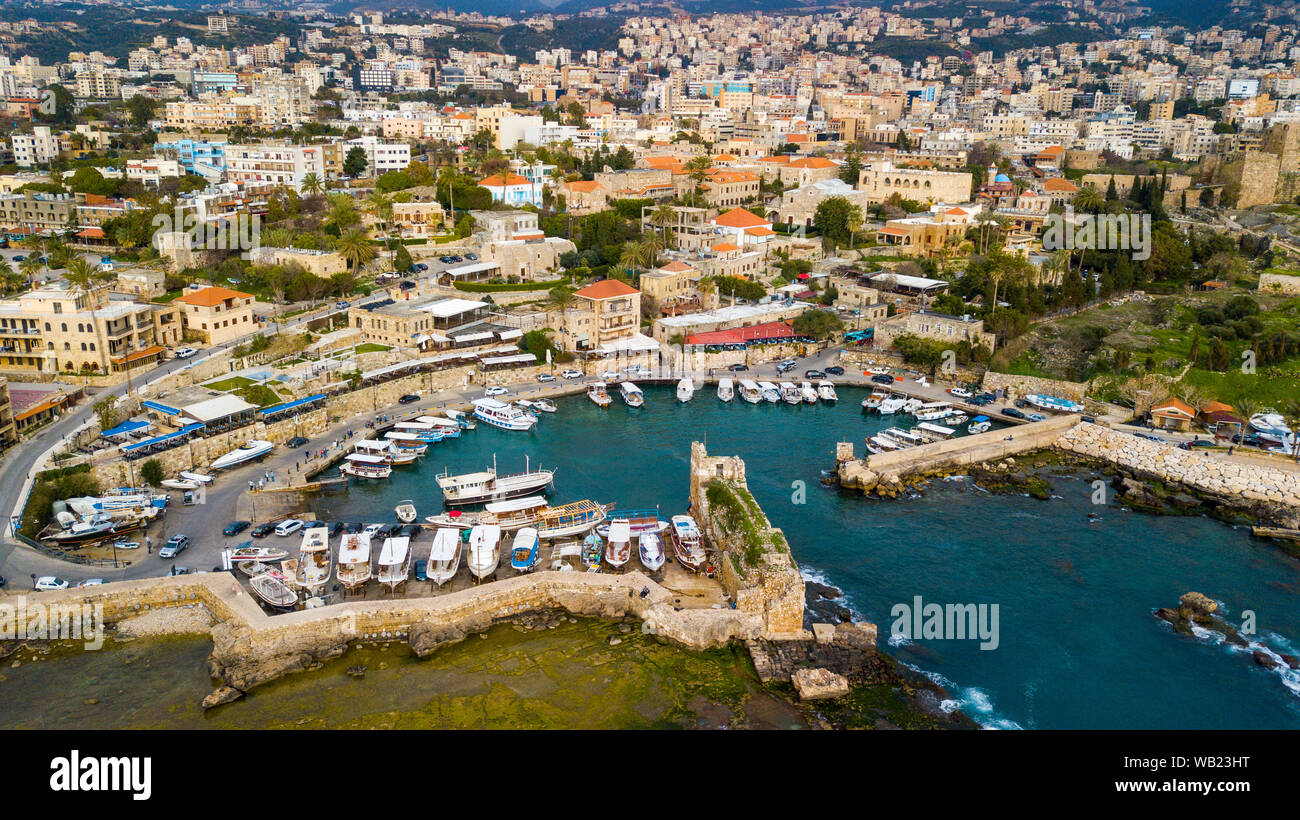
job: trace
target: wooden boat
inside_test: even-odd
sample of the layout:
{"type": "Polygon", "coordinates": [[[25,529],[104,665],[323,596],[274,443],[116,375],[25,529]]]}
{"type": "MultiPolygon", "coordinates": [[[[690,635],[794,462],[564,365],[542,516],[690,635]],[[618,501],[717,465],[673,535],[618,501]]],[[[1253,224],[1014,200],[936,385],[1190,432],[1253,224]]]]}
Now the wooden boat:
{"type": "Polygon", "coordinates": [[[629,521],[623,518],[611,520],[605,556],[605,560],[613,567],[620,567],[627,563],[631,556],[631,533],[629,521]]]}
{"type": "Polygon", "coordinates": [[[744,379],[739,382],[739,394],[746,403],[757,404],[763,401],[762,391],[758,384],[751,380],[744,379]]]}
{"type": "Polygon", "coordinates": [[[511,567],[520,572],[528,572],[533,570],[536,566],[540,557],[540,545],[537,530],[531,527],[524,527],[515,534],[511,550],[511,567]]]}
{"type": "Polygon", "coordinates": [[[414,463],[419,454],[409,450],[399,450],[395,442],[388,440],[374,440],[364,439],[356,442],[353,446],[354,453],[381,457],[388,465],[404,465],[414,463]]]}
{"type": "Polygon", "coordinates": [[[913,430],[927,443],[947,440],[952,438],[956,432],[955,428],[935,424],[928,422],[922,422],[913,430]]]}
{"type": "Polygon", "coordinates": [[[669,526],[668,522],[661,520],[657,509],[644,509],[642,510],[631,510],[618,513],[618,517],[609,522],[597,526],[596,531],[603,537],[608,538],[614,522],[620,520],[628,524],[631,534],[636,535],[648,531],[657,533],[661,532],[669,526]]]}
{"type": "Polygon", "coordinates": [[[598,406],[602,408],[608,407],[612,402],[606,386],[604,382],[594,382],[587,385],[587,397],[598,406]]]}
{"type": "Polygon", "coordinates": [[[250,578],[250,587],[257,598],[272,608],[280,610],[288,610],[293,608],[298,600],[298,595],[289,585],[283,576],[275,572],[267,572],[250,578]]]}
{"type": "Polygon", "coordinates": [[[234,563],[234,565],[239,572],[250,578],[267,572],[269,568],[267,565],[258,561],[247,560],[234,563]]]}
{"type": "Polygon", "coordinates": [[[873,390],[866,399],[862,401],[861,405],[864,410],[879,410],[882,404],[889,396],[883,391],[877,390],[873,390]]]}
{"type": "MultiPolygon", "coordinates": [[[[447,417],[455,421],[461,430],[472,430],[476,429],[476,423],[472,416],[461,411],[447,408],[446,413],[447,417]]],[[[427,417],[420,417],[416,420],[423,420],[427,417]]]]}
{"type": "Polygon", "coordinates": [[[952,415],[955,411],[950,402],[941,401],[923,403],[911,412],[918,421],[940,421],[952,415]]]}
{"type": "Polygon", "coordinates": [[[342,536],[339,551],[336,578],[348,591],[354,591],[363,587],[372,578],[370,533],[364,531],[357,533],[347,533],[342,536]]]}
{"type": "Polygon", "coordinates": [[[645,568],[652,572],[657,571],[663,567],[666,557],[660,537],[657,533],[647,531],[638,535],[638,550],[640,561],[645,568]]]}
{"type": "Polygon", "coordinates": [[[427,440],[414,433],[394,430],[384,433],[384,439],[394,444],[399,452],[404,454],[408,453],[418,457],[427,453],[429,444],[427,440]]]}
{"type": "Polygon", "coordinates": [[[779,391],[781,400],[788,404],[796,405],[801,403],[803,399],[799,388],[791,382],[781,382],[779,386],[779,391]]]}
{"type": "Polygon", "coordinates": [[[601,505],[589,499],[541,510],[537,522],[539,539],[553,539],[577,535],[587,532],[604,520],[612,504],[601,505]]]}
{"type": "Polygon", "coordinates": [[[409,536],[397,536],[385,539],[382,545],[378,565],[378,581],[395,592],[397,586],[405,583],[409,576],[412,564],[412,551],[409,536]]]}
{"type": "Polygon", "coordinates": [[[457,529],[441,528],[436,531],[426,570],[427,576],[433,583],[440,586],[455,576],[460,563],[461,547],[460,533],[457,529]]]}
{"type": "Polygon", "coordinates": [[[899,443],[878,434],[867,439],[866,444],[868,451],[874,454],[881,454],[901,449],[899,443]]]}
{"type": "Polygon", "coordinates": [[[697,574],[705,564],[706,556],[702,543],[701,533],[693,517],[689,515],[672,516],[669,535],[673,548],[674,556],[680,565],[697,574]]]}
{"type": "Polygon", "coordinates": [[[600,536],[593,530],[583,539],[582,546],[581,559],[588,571],[599,572],[605,545],[600,536]]]}
{"type": "Polygon", "coordinates": [[[554,470],[531,470],[527,458],[524,472],[516,474],[498,475],[494,457],[493,467],[488,470],[454,476],[445,472],[435,477],[443,494],[445,503],[449,505],[475,504],[514,498],[531,494],[547,487],[554,480],[554,470]]]}
{"type": "Polygon", "coordinates": [[[765,401],[769,403],[778,403],[781,399],[781,395],[780,388],[775,384],[765,381],[760,381],[758,385],[761,397],[765,401]]]}
{"type": "Polygon", "coordinates": [[[400,502],[395,508],[395,514],[399,521],[403,523],[411,523],[415,521],[417,516],[417,512],[413,502],[408,499],[400,502]]]}
{"type": "Polygon", "coordinates": [[[391,476],[392,468],[383,457],[359,453],[351,453],[346,456],[344,464],[339,467],[340,473],[357,478],[374,479],[385,479],[391,476]]]}
{"type": "Polygon", "coordinates": [[[718,383],[717,392],[718,399],[724,402],[730,402],[734,396],[734,389],[732,379],[728,378],[721,378],[718,383]]]}
{"type": "Polygon", "coordinates": [[[548,503],[544,496],[530,496],[522,498],[512,499],[486,504],[481,512],[464,512],[460,510],[452,510],[425,518],[426,522],[442,527],[454,527],[460,529],[467,529],[479,524],[491,523],[497,525],[504,531],[512,531],[536,524],[541,514],[546,510],[548,503]]]}
{"type": "Polygon", "coordinates": [[[620,393],[623,400],[628,407],[637,408],[644,406],[644,395],[640,388],[630,381],[625,381],[620,384],[620,393]]]}
{"type": "Polygon", "coordinates": [[[483,524],[475,526],[470,532],[467,563],[471,573],[477,581],[493,574],[499,565],[500,553],[499,547],[500,529],[496,524],[483,524]]]}

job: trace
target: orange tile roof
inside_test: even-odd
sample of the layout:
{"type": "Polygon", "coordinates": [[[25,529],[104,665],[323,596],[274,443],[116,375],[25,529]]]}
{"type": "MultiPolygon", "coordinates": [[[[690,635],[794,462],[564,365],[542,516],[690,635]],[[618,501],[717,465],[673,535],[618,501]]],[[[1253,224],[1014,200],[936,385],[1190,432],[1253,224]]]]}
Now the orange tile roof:
{"type": "Polygon", "coordinates": [[[1072,193],[1076,192],[1080,189],[1070,181],[1062,177],[1051,177],[1044,181],[1043,186],[1045,191],[1057,191],[1067,193],[1072,193]]]}
{"type": "Polygon", "coordinates": [[[676,173],[680,173],[684,168],[684,164],[680,158],[673,156],[655,156],[651,157],[644,157],[643,162],[650,168],[662,170],[670,170],[676,173]]]}
{"type": "Polygon", "coordinates": [[[791,156],[784,154],[759,158],[759,162],[782,164],[787,164],[791,162],[791,156]]]}
{"type": "Polygon", "coordinates": [[[176,301],[180,301],[189,304],[202,307],[211,307],[219,304],[229,299],[246,298],[252,298],[251,294],[238,291],[219,286],[210,286],[189,294],[178,297],[176,301]]]}
{"type": "Polygon", "coordinates": [[[770,224],[768,221],[743,208],[737,207],[714,218],[712,222],[719,226],[735,228],[747,228],[757,226],[766,226],[770,224]]]}
{"type": "Polygon", "coordinates": [[[501,187],[519,185],[526,185],[530,184],[526,178],[512,173],[505,174],[495,174],[479,181],[479,185],[485,187],[501,187]]]}
{"type": "Polygon", "coordinates": [[[606,279],[583,288],[575,292],[576,296],[594,300],[600,300],[640,293],[636,289],[621,281],[613,279],[606,279]]]}
{"type": "Polygon", "coordinates": [[[660,267],[659,270],[670,272],[677,272],[693,270],[691,266],[679,260],[675,260],[660,267]]]}
{"type": "Polygon", "coordinates": [[[734,244],[726,242],[722,242],[712,246],[712,250],[716,252],[722,253],[741,250],[741,248],[734,244]]]}
{"type": "Polygon", "coordinates": [[[1186,403],[1176,398],[1171,398],[1152,407],[1152,414],[1163,411],[1176,411],[1181,414],[1191,417],[1195,416],[1195,409],[1186,403]]]}
{"type": "Polygon", "coordinates": [[[775,231],[765,226],[756,226],[754,227],[749,227],[744,230],[745,234],[752,236],[768,236],[775,235],[775,231]]]}
{"type": "Polygon", "coordinates": [[[602,187],[597,181],[583,181],[579,180],[565,183],[565,185],[569,190],[587,193],[595,192],[602,187]]]}
{"type": "Polygon", "coordinates": [[[824,157],[807,157],[790,162],[788,167],[807,168],[832,168],[837,166],[834,162],[824,157]]]}

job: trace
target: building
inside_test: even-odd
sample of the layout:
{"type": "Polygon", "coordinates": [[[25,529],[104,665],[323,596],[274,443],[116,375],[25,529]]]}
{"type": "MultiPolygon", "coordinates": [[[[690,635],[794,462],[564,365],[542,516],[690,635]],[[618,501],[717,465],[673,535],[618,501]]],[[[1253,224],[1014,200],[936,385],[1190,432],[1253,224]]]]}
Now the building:
{"type": "Polygon", "coordinates": [[[494,263],[498,269],[497,274],[514,281],[530,281],[556,272],[560,268],[559,259],[563,254],[574,251],[576,247],[571,241],[560,237],[547,237],[540,227],[537,213],[525,210],[503,210],[499,211],[472,211],[475,224],[474,238],[479,242],[483,263],[494,263]]]}
{"type": "Polygon", "coordinates": [[[782,193],[779,199],[775,199],[768,203],[768,216],[776,222],[782,222],[789,226],[798,225],[812,228],[817,208],[825,199],[836,196],[845,198],[865,210],[869,203],[868,193],[857,190],[837,177],[833,176],[815,182],[809,183],[782,193]]]}
{"type": "Polygon", "coordinates": [[[116,281],[113,288],[114,292],[130,295],[144,300],[148,300],[165,295],[166,291],[165,281],[167,276],[164,271],[152,268],[136,267],[116,271],[116,281]]]}
{"type": "Polygon", "coordinates": [[[672,314],[700,309],[700,298],[697,287],[701,274],[695,267],[681,260],[674,260],[658,268],[642,273],[639,280],[639,289],[642,295],[641,306],[649,315],[672,314]]]}
{"type": "Polygon", "coordinates": [[[249,259],[256,264],[300,267],[319,277],[329,277],[347,270],[347,260],[340,254],[334,251],[297,248],[282,248],[263,246],[249,250],[249,259]]]}
{"type": "Polygon", "coordinates": [[[173,301],[184,305],[181,309],[185,330],[201,334],[208,345],[218,345],[251,333],[258,329],[254,320],[253,295],[217,286],[195,288],[173,301]]]}
{"type": "Polygon", "coordinates": [[[154,306],[124,298],[111,298],[107,286],[82,293],[59,281],[0,302],[0,371],[25,373],[84,372],[95,373],[124,372],[155,364],[165,350],[159,342],[154,306]]]}
{"type": "Polygon", "coordinates": [[[895,167],[888,160],[870,164],[861,170],[858,188],[866,192],[871,203],[883,203],[896,193],[903,199],[914,200],[925,204],[937,202],[967,202],[971,199],[973,179],[971,173],[895,167]]]}
{"type": "Polygon", "coordinates": [[[775,235],[770,221],[743,208],[734,208],[708,220],[710,224],[730,243],[743,248],[747,246],[766,245],[775,235]]]}
{"type": "Polygon", "coordinates": [[[743,305],[730,305],[703,312],[661,317],[654,321],[653,337],[660,342],[668,343],[679,334],[684,341],[698,334],[734,330],[780,322],[790,322],[814,305],[806,302],[779,300],[743,305]]]}
{"type": "Polygon", "coordinates": [[[967,342],[973,347],[983,345],[990,353],[996,348],[996,335],[983,330],[983,320],[965,316],[953,316],[925,311],[900,313],[880,321],[875,325],[874,332],[875,344],[889,347],[897,337],[904,335],[911,335],[953,344],[967,342]]]}
{"type": "Polygon", "coordinates": [[[29,383],[9,382],[5,397],[12,404],[0,412],[0,439],[4,439],[6,422],[11,432],[22,435],[58,418],[79,400],[85,397],[85,387],[53,383],[29,383]]]}
{"type": "Polygon", "coordinates": [[[433,198],[425,201],[392,202],[393,212],[392,223],[396,228],[399,236],[406,237],[426,238],[441,233],[445,222],[445,210],[441,204],[433,198]]]}
{"type": "Polygon", "coordinates": [[[366,158],[366,175],[377,176],[392,171],[403,171],[411,164],[410,144],[403,142],[385,142],[374,136],[369,135],[346,141],[344,154],[357,147],[363,148],[366,158]]]}
{"type": "Polygon", "coordinates": [[[488,189],[494,201],[516,206],[528,204],[539,207],[542,205],[541,184],[532,182],[521,176],[511,173],[501,173],[492,175],[479,181],[479,185],[488,189]]]}
{"type": "Polygon", "coordinates": [[[565,313],[563,334],[564,348],[571,351],[612,352],[618,349],[618,343],[632,341],[639,337],[641,292],[620,280],[608,279],[587,286],[575,292],[576,306],[565,313]]]}
{"type": "Polygon", "coordinates": [[[250,186],[284,186],[301,191],[303,181],[308,174],[314,174],[322,181],[327,177],[322,145],[298,145],[284,144],[228,145],[225,150],[227,180],[250,186]]]}
{"type": "Polygon", "coordinates": [[[48,126],[35,126],[31,134],[15,133],[9,137],[10,147],[14,156],[14,163],[21,168],[29,168],[34,166],[47,164],[60,154],[60,142],[48,126]]]}
{"type": "Polygon", "coordinates": [[[1186,432],[1190,431],[1197,414],[1195,408],[1176,398],[1172,398],[1153,406],[1150,412],[1152,425],[1160,429],[1186,432]]]}
{"type": "Polygon", "coordinates": [[[0,377],[0,452],[5,451],[18,441],[17,433],[13,415],[8,381],[0,377]]]}

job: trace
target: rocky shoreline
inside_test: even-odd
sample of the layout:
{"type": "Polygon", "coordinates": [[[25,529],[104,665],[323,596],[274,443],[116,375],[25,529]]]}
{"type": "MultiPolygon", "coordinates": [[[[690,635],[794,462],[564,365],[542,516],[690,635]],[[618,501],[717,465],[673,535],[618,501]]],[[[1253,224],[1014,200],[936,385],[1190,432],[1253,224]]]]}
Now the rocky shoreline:
{"type": "Polygon", "coordinates": [[[1176,633],[1187,636],[1194,635],[1193,627],[1199,627],[1222,636],[1224,641],[1243,650],[1249,651],[1254,662],[1265,669],[1274,670],[1285,667],[1294,670],[1300,670],[1300,658],[1292,654],[1266,652],[1263,648],[1243,637],[1239,629],[1231,624],[1220,614],[1218,603],[1201,593],[1192,591],[1181,595],[1177,608],[1158,608],[1153,613],[1155,617],[1170,624],[1176,633]]]}

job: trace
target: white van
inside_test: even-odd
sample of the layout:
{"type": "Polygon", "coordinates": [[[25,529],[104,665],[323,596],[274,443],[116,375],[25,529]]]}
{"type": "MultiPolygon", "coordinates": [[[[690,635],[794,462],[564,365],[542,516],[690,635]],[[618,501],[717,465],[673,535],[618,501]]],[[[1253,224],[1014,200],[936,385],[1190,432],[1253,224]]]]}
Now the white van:
{"type": "Polygon", "coordinates": [[[302,520],[290,518],[280,523],[275,529],[276,536],[287,536],[302,528],[305,524],[302,520]]]}

